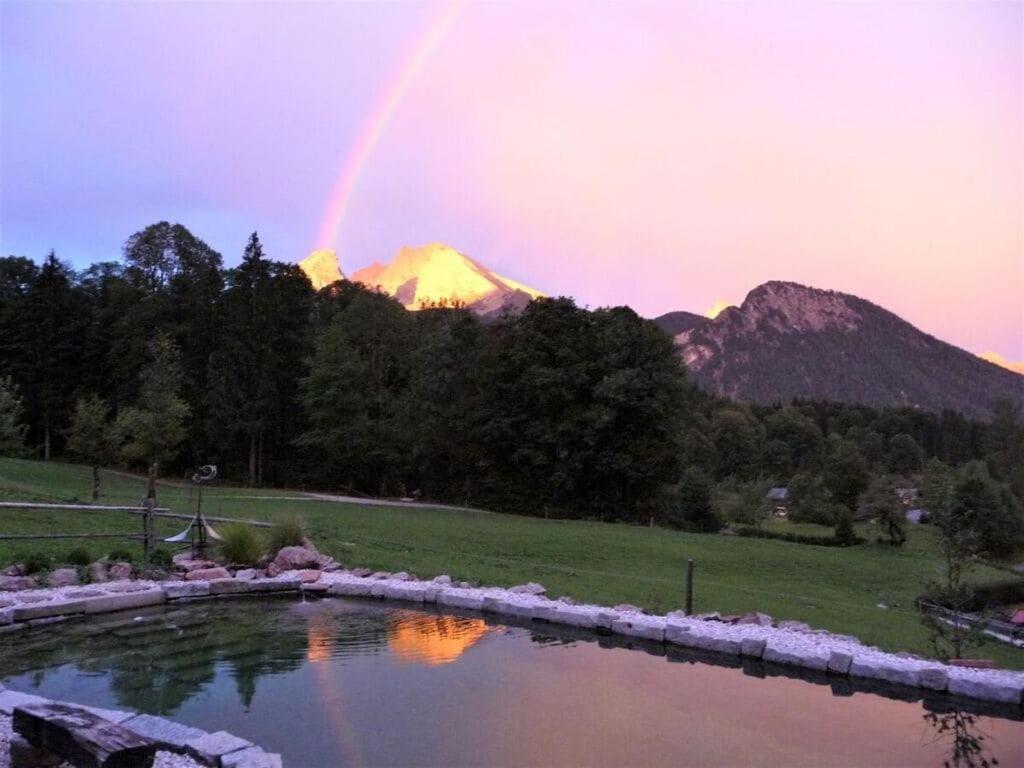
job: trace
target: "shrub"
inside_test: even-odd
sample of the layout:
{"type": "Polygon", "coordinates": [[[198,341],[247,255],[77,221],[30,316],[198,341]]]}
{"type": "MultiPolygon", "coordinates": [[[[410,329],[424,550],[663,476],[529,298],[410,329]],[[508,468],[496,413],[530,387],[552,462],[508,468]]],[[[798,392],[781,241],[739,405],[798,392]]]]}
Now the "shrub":
{"type": "Polygon", "coordinates": [[[108,554],[108,559],[112,562],[125,562],[132,563],[134,559],[132,554],[128,550],[122,549],[113,549],[108,554]]]}
{"type": "Polygon", "coordinates": [[[735,529],[735,534],[742,537],[779,540],[793,543],[829,547],[844,547],[864,543],[864,538],[856,537],[849,543],[839,540],[836,536],[824,537],[805,535],[786,532],[779,532],[748,526],[742,526],[735,529]]]}
{"type": "Polygon", "coordinates": [[[844,510],[844,512],[837,515],[835,528],[833,537],[839,546],[851,546],[858,543],[858,538],[854,529],[852,516],[849,512],[844,510]]]}
{"type": "Polygon", "coordinates": [[[249,565],[255,563],[263,555],[263,547],[253,530],[247,526],[235,523],[224,528],[221,534],[223,538],[221,549],[223,555],[229,563],[239,565],[249,565]]]}
{"type": "Polygon", "coordinates": [[[268,545],[269,552],[273,554],[288,546],[301,546],[305,537],[305,526],[301,518],[295,515],[291,515],[275,522],[269,532],[268,545]]]}
{"type": "Polygon", "coordinates": [[[70,550],[64,558],[66,563],[77,566],[86,566],[90,564],[91,560],[91,555],[87,549],[81,547],[77,547],[70,550]]]}
{"type": "Polygon", "coordinates": [[[150,565],[161,567],[170,567],[173,563],[172,555],[167,549],[155,549],[150,555],[149,561],[150,565]]]}
{"type": "Polygon", "coordinates": [[[50,569],[51,563],[50,557],[44,553],[37,551],[28,554],[21,558],[18,558],[24,567],[25,574],[33,574],[50,569]]]}

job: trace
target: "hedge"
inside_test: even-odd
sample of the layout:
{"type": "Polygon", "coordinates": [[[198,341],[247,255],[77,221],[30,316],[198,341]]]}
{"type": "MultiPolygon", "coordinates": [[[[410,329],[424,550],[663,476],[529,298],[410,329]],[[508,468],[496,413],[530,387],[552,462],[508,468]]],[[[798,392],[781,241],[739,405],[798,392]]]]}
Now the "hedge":
{"type": "Polygon", "coordinates": [[[742,537],[780,540],[792,543],[831,547],[842,547],[863,544],[865,539],[857,536],[853,545],[838,539],[834,536],[826,537],[813,536],[784,532],[776,532],[750,526],[741,526],[735,529],[735,534],[742,537]]]}

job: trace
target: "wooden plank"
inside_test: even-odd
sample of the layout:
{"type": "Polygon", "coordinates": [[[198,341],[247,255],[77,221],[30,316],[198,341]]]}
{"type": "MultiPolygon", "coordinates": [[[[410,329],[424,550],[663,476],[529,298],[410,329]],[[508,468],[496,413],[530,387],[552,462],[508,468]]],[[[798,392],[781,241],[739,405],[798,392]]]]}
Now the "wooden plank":
{"type": "Polygon", "coordinates": [[[56,539],[92,539],[123,538],[135,540],[141,540],[145,537],[140,534],[106,533],[66,533],[64,534],[0,534],[0,540],[56,539]]]}
{"type": "MultiPolygon", "coordinates": [[[[6,508],[17,509],[32,509],[62,511],[113,511],[143,513],[143,509],[137,505],[102,505],[80,504],[46,503],[11,501],[0,502],[0,509],[6,508]]],[[[155,508],[153,512],[170,512],[169,508],[155,508]]]]}
{"type": "Polygon", "coordinates": [[[151,768],[155,756],[156,744],[125,727],[111,722],[82,707],[56,702],[47,702],[16,707],[13,716],[13,730],[34,746],[45,750],[69,762],[77,768],[151,768]]]}

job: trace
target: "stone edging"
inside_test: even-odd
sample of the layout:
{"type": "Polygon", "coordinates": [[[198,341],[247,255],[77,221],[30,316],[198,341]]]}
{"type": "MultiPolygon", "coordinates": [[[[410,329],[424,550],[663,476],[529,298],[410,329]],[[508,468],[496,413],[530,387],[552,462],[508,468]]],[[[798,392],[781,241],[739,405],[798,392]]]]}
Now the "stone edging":
{"type": "MultiPolygon", "coordinates": [[[[606,632],[671,645],[813,670],[1017,706],[1024,706],[1024,672],[957,667],[904,654],[889,653],[847,637],[821,631],[709,621],[674,613],[663,616],[645,614],[633,606],[603,607],[548,599],[539,584],[506,588],[454,586],[447,575],[425,582],[400,574],[374,574],[368,577],[342,570],[318,573],[315,581],[306,581],[293,570],[272,578],[226,579],[164,582],[118,582],[96,586],[96,594],[82,595],[89,588],[32,590],[37,596],[49,592],[49,598],[0,608],[0,633],[79,616],[161,604],[165,602],[245,595],[265,595],[284,592],[376,598],[463,609],[606,632]]],[[[0,600],[19,600],[20,593],[0,593],[0,600]]]]}
{"type": "MultiPolygon", "coordinates": [[[[156,747],[158,751],[185,755],[200,764],[217,768],[282,768],[281,756],[275,753],[268,753],[253,743],[224,731],[211,733],[160,717],[133,712],[91,707],[80,707],[111,723],[125,727],[156,747]]],[[[53,701],[40,696],[6,689],[0,684],[0,716],[12,716],[15,708],[36,704],[47,704],[58,703],[78,707],[82,705],[53,701]]]]}

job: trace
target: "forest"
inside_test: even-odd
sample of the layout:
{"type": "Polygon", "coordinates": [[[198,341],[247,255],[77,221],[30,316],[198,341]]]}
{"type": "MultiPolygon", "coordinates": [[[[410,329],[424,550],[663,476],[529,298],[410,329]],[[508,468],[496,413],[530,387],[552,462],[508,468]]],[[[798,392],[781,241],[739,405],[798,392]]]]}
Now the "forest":
{"type": "Polygon", "coordinates": [[[1022,536],[1021,500],[1024,495],[1024,426],[1015,404],[996,403],[994,419],[984,424],[955,413],[802,401],[762,406],[734,402],[705,393],[690,380],[669,336],[627,307],[583,309],[567,298],[536,299],[522,312],[485,322],[461,306],[432,306],[410,313],[388,296],[344,280],[315,292],[297,264],[270,259],[253,232],[236,267],[225,268],[222,256],[180,224],[160,222],[129,236],[119,257],[76,271],[51,252],[40,264],[19,255],[0,259],[0,454],[77,460],[97,466],[121,465],[171,477],[189,476],[199,464],[217,464],[224,479],[241,483],[435,500],[530,515],[657,524],[714,531],[726,522],[755,524],[766,512],[765,494],[772,486],[788,486],[791,519],[834,525],[855,515],[900,516],[892,489],[920,485],[927,507],[929,487],[969,486],[993,523],[992,541],[1014,548],[1022,536]]]}

